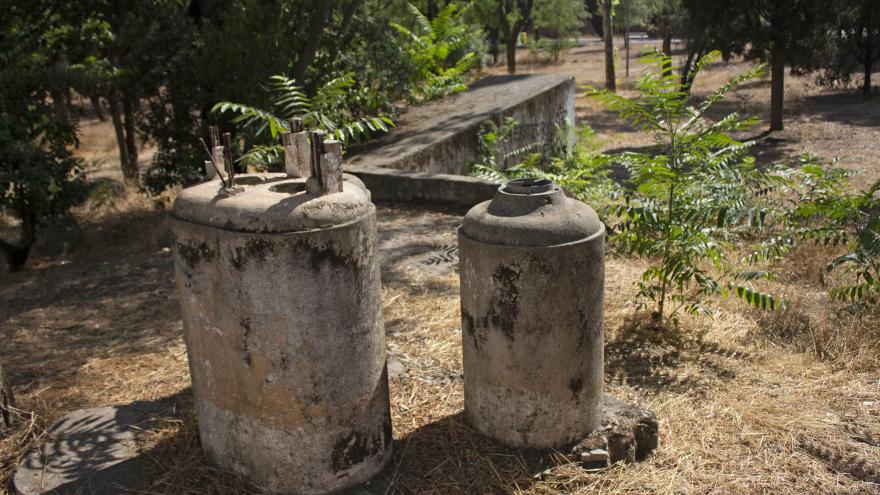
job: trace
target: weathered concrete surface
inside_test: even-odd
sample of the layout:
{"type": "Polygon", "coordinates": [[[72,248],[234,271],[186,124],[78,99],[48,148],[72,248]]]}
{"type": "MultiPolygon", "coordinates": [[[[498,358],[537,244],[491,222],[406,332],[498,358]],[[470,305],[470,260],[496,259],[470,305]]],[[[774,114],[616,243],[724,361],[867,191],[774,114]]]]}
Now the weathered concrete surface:
{"type": "Polygon", "coordinates": [[[305,180],[270,176],[243,176],[238,181],[246,190],[234,196],[218,195],[219,182],[210,182],[185,190],[177,199],[171,216],[174,256],[202,447],[213,461],[245,477],[264,490],[285,493],[325,493],[364,482],[381,469],[390,457],[392,443],[374,206],[361,188],[346,182],[341,193],[318,196],[303,191],[305,180]]]}
{"type": "Polygon", "coordinates": [[[536,181],[523,187],[523,192],[511,193],[511,183],[502,188],[491,202],[482,203],[468,211],[459,233],[465,409],[465,417],[477,430],[511,447],[559,447],[581,439],[600,426],[603,372],[604,227],[591,207],[567,197],[556,185],[536,181]]]}
{"type": "Polygon", "coordinates": [[[624,403],[606,395],[603,400],[603,412],[601,426],[596,430],[573,446],[570,451],[569,458],[589,468],[601,468],[617,462],[630,463],[643,460],[659,446],[659,425],[655,414],[651,411],[624,403]]]}
{"type": "Polygon", "coordinates": [[[360,178],[367,189],[378,199],[389,201],[418,201],[459,205],[469,207],[492,198],[500,184],[473,177],[461,175],[416,172],[385,168],[378,168],[349,166],[345,169],[355,176],[360,178]]]}
{"type": "MultiPolygon", "coordinates": [[[[509,116],[519,121],[508,144],[498,151],[502,153],[538,142],[542,151],[549,151],[554,141],[560,137],[560,131],[574,124],[574,101],[575,87],[573,78],[555,75],[519,75],[515,76],[492,76],[480,81],[465,92],[413,108],[402,115],[397,127],[386,136],[351,152],[345,164],[345,170],[362,178],[378,200],[417,200],[447,202],[469,206],[490,198],[485,191],[498,186],[478,179],[446,186],[437,186],[443,181],[453,182],[448,175],[468,175],[467,166],[476,160],[478,153],[477,133],[483,123],[490,119],[500,124],[509,116]],[[465,199],[456,194],[454,187],[464,187],[465,199]],[[417,174],[395,173],[383,169],[421,173],[417,174]]],[[[562,136],[571,141],[573,135],[562,136]]]]}
{"type": "Polygon", "coordinates": [[[136,433],[159,426],[151,420],[155,415],[167,413],[165,404],[157,402],[136,402],[130,405],[100,407],[78,410],[61,418],[49,430],[48,440],[25,457],[14,477],[15,490],[22,495],[55,494],[74,494],[111,495],[140,489],[149,478],[149,469],[154,463],[148,458],[141,457],[136,433]]]}

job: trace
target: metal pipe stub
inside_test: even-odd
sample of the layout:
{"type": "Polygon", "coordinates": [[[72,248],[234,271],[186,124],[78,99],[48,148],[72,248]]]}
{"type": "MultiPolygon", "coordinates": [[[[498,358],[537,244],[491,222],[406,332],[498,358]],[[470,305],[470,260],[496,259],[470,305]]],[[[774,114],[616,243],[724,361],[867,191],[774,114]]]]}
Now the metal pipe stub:
{"type": "Polygon", "coordinates": [[[306,190],[310,193],[320,196],[327,194],[342,192],[343,185],[342,170],[342,144],[338,141],[326,138],[326,133],[322,131],[312,131],[311,136],[310,176],[306,183],[306,190]]]}

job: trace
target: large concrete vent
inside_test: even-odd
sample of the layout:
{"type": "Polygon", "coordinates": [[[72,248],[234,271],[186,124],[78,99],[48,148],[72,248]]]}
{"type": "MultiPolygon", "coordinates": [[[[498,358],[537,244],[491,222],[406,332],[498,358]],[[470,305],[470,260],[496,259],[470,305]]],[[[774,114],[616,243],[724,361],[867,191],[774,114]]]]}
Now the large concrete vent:
{"type": "Polygon", "coordinates": [[[311,177],[279,174],[228,176],[184,190],[175,202],[171,217],[175,263],[202,447],[212,461],[245,477],[263,490],[279,493],[314,494],[327,493],[361,483],[379,471],[390,457],[392,441],[376,230],[376,211],[363,188],[342,179],[340,147],[314,133],[311,177]]]}
{"type": "Polygon", "coordinates": [[[501,186],[493,199],[473,207],[467,214],[459,231],[462,328],[466,420],[477,430],[505,444],[516,447],[559,447],[583,438],[598,428],[602,421],[603,363],[604,226],[590,206],[569,198],[552,181],[541,179],[518,179],[501,186]]]}

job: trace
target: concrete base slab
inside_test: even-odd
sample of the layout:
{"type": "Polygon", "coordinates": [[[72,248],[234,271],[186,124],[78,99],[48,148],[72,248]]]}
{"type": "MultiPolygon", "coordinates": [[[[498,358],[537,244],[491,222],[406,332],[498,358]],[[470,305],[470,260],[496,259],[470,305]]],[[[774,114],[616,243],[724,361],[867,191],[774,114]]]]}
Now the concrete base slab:
{"type": "Polygon", "coordinates": [[[49,430],[48,440],[25,457],[14,477],[14,487],[20,495],[59,494],[73,494],[112,495],[138,489],[148,480],[149,469],[154,463],[147,458],[141,457],[137,439],[138,433],[158,426],[153,418],[168,411],[170,405],[160,402],[137,402],[124,406],[109,406],[77,410],[59,419],[49,430]]]}
{"type": "Polygon", "coordinates": [[[643,460],[649,456],[658,446],[659,425],[655,413],[649,410],[623,403],[612,397],[604,396],[604,415],[601,427],[572,447],[568,455],[570,460],[581,463],[584,467],[596,469],[606,467],[618,462],[630,463],[643,460]]]}

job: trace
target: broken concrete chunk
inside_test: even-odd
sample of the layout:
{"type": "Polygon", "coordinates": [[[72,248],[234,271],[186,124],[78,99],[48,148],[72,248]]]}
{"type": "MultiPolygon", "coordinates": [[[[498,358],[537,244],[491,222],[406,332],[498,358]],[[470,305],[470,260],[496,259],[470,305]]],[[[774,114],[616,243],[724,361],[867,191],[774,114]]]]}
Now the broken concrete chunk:
{"type": "Polygon", "coordinates": [[[658,446],[658,432],[659,426],[655,415],[652,411],[623,403],[606,395],[603,401],[604,414],[601,428],[577,443],[571,450],[569,458],[581,462],[588,468],[593,467],[599,451],[608,453],[610,464],[618,462],[630,463],[643,460],[649,456],[658,446]]]}

